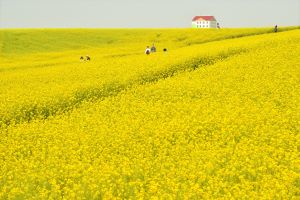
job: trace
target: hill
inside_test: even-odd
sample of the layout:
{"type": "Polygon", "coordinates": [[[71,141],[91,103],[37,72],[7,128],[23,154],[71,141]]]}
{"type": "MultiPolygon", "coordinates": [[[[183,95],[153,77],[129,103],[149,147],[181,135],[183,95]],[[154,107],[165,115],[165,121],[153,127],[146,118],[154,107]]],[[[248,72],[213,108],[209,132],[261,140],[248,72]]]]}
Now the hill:
{"type": "Polygon", "coordinates": [[[6,31],[0,69],[0,159],[0,198],[79,199],[143,198],[196,199],[239,198],[250,198],[290,199],[299,197],[298,147],[300,108],[299,30],[291,30],[279,33],[269,33],[270,29],[234,30],[84,30],[18,30],[6,31]],[[148,56],[143,54],[144,47],[151,44],[156,37],[158,52],[148,56]],[[8,43],[18,31],[24,34],[16,44],[8,43]],[[92,58],[90,62],[80,62],[79,57],[88,53],[92,58]],[[106,39],[94,39],[91,35],[107,32],[106,39]],[[42,43],[52,37],[57,39],[56,43],[42,43]],[[82,35],[86,31],[91,31],[90,35],[82,35]],[[169,52],[160,51],[166,46],[169,52]],[[74,34],[72,39],[65,36],[74,34]]]}

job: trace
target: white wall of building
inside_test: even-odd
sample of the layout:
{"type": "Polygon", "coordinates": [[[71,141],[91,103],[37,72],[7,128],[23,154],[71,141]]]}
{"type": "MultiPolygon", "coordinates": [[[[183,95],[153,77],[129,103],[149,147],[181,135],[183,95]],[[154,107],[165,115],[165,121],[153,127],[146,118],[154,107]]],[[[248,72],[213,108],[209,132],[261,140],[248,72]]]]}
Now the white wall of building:
{"type": "Polygon", "coordinates": [[[197,28],[217,28],[217,22],[215,21],[206,21],[200,20],[202,21],[193,21],[192,23],[192,27],[197,28]]]}

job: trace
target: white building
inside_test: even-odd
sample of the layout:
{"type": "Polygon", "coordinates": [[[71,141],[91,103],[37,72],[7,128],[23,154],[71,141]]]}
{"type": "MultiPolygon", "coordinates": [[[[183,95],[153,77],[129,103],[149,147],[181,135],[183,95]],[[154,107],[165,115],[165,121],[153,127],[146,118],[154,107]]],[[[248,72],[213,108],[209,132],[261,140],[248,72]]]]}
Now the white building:
{"type": "Polygon", "coordinates": [[[195,16],[192,21],[192,27],[195,28],[220,28],[217,26],[219,26],[215,18],[213,17],[215,16],[195,16]]]}

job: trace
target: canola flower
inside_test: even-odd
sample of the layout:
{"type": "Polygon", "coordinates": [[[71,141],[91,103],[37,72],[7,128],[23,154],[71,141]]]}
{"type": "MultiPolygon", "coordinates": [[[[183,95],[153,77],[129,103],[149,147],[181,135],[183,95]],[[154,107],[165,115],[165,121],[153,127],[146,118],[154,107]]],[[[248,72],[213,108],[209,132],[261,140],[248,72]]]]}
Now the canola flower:
{"type": "MultiPolygon", "coordinates": [[[[67,112],[83,102],[101,98],[115,94],[124,89],[136,84],[154,81],[160,78],[169,76],[183,70],[193,69],[199,65],[211,64],[217,60],[223,59],[233,54],[237,54],[254,48],[260,48],[268,43],[277,42],[269,39],[268,35],[262,35],[254,40],[243,38],[244,39],[228,40],[204,44],[187,46],[179,48],[174,45],[174,49],[166,55],[162,51],[147,58],[136,51],[141,47],[141,43],[128,43],[128,47],[125,52],[133,52],[133,54],[126,55],[120,46],[118,55],[118,48],[114,47],[100,50],[93,48],[89,50],[92,57],[92,62],[88,63],[79,62],[79,56],[83,51],[68,51],[56,53],[34,54],[30,54],[26,56],[7,56],[1,64],[0,69],[0,79],[1,83],[0,94],[0,126],[18,123],[25,121],[30,121],[36,118],[47,118],[51,116],[67,112]]],[[[245,34],[245,30],[238,31],[226,30],[222,32],[213,32],[209,31],[205,34],[213,33],[210,39],[208,36],[201,40],[194,40],[195,45],[198,41],[215,40],[222,38],[234,37],[245,34]]],[[[258,34],[264,31],[259,29],[251,31],[258,34]]],[[[198,32],[192,32],[194,37],[198,32]]],[[[161,46],[166,45],[162,42],[161,46]]]]}
{"type": "MultiPolygon", "coordinates": [[[[76,107],[63,114],[51,116],[45,120],[34,114],[32,121],[2,127],[0,134],[0,199],[156,199],[295,199],[299,198],[299,151],[300,107],[299,30],[284,33],[256,36],[179,48],[177,52],[167,54],[172,61],[163,60],[163,55],[155,55],[155,61],[151,64],[142,61],[140,56],[123,57],[124,70],[115,76],[111,76],[107,79],[115,84],[114,89],[124,86],[116,92],[101,98],[91,95],[92,101],[83,101],[76,107]],[[140,63],[141,71],[130,72],[133,63],[140,63]],[[206,63],[198,57],[211,59],[206,63]]],[[[70,87],[55,88],[63,92],[72,91],[72,82],[66,81],[78,77],[68,73],[61,82],[70,87]]],[[[96,84],[97,80],[91,79],[90,85],[96,84]]],[[[49,73],[49,79],[55,74],[49,73]]],[[[89,75],[79,80],[86,80],[89,75]]]]}

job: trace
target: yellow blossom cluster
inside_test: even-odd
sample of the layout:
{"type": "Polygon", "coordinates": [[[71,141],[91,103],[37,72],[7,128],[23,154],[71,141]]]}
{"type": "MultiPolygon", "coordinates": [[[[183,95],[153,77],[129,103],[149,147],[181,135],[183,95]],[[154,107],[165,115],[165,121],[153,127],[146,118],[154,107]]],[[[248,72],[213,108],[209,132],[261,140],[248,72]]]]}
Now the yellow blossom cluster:
{"type": "MultiPolygon", "coordinates": [[[[4,58],[0,68],[1,85],[0,118],[0,199],[298,199],[300,194],[299,153],[300,109],[300,29],[285,32],[243,37],[218,41],[211,40],[207,43],[195,40],[187,45],[174,45],[174,50],[147,55],[118,53],[117,45],[107,49],[113,52],[106,52],[93,47],[90,62],[81,62],[73,55],[83,50],[77,50],[15,56],[4,58]]],[[[135,40],[128,48],[139,49],[135,40]]],[[[176,34],[170,30],[170,37],[176,34]]]]}
{"type": "MultiPolygon", "coordinates": [[[[198,30],[182,29],[175,38],[175,30],[156,30],[167,42],[156,43],[158,52],[147,57],[143,54],[144,50],[140,42],[142,35],[137,41],[131,37],[124,37],[134,33],[138,35],[144,33],[144,39],[155,37],[154,33],[149,34],[145,31],[140,30],[123,32],[125,45],[120,42],[116,45],[105,47],[101,42],[99,48],[93,47],[86,50],[69,50],[71,44],[65,44],[66,50],[60,51],[62,44],[55,43],[48,48],[50,52],[46,53],[16,54],[24,46],[28,45],[28,53],[37,49],[35,42],[22,41],[23,46],[19,47],[11,41],[12,45],[4,43],[16,38],[9,35],[10,31],[0,31],[4,36],[0,40],[5,46],[0,64],[0,126],[30,121],[37,118],[45,119],[51,116],[61,114],[73,109],[85,101],[97,100],[114,95],[125,89],[137,84],[142,84],[155,81],[159,79],[171,76],[181,71],[194,69],[201,65],[207,65],[235,54],[242,53],[251,49],[260,48],[268,43],[279,42],[270,38],[268,34],[257,36],[255,40],[248,38],[223,40],[228,38],[241,37],[246,35],[265,33],[271,29],[250,29],[198,30]],[[91,58],[91,62],[82,62],[78,59],[87,52],[91,58]],[[189,40],[193,45],[183,43],[179,38],[184,34],[189,36],[189,40]],[[164,53],[161,49],[166,46],[169,51],[164,53]],[[57,46],[57,52],[53,52],[53,46],[57,46]],[[14,54],[10,53],[12,49],[16,49],[14,54]]],[[[28,39],[29,35],[37,37],[41,44],[46,43],[50,39],[40,32],[21,31],[15,30],[12,35],[23,34],[20,40],[28,39]]],[[[58,33],[49,31],[48,34],[57,40],[62,40],[61,29],[58,33]]],[[[72,40],[76,32],[69,33],[65,30],[65,37],[70,36],[72,40]]],[[[89,40],[73,41],[83,45],[84,41],[91,44],[89,40]]],[[[118,38],[114,31],[109,31],[114,37],[118,38]]],[[[44,52],[44,48],[39,51],[44,52]]]]}

